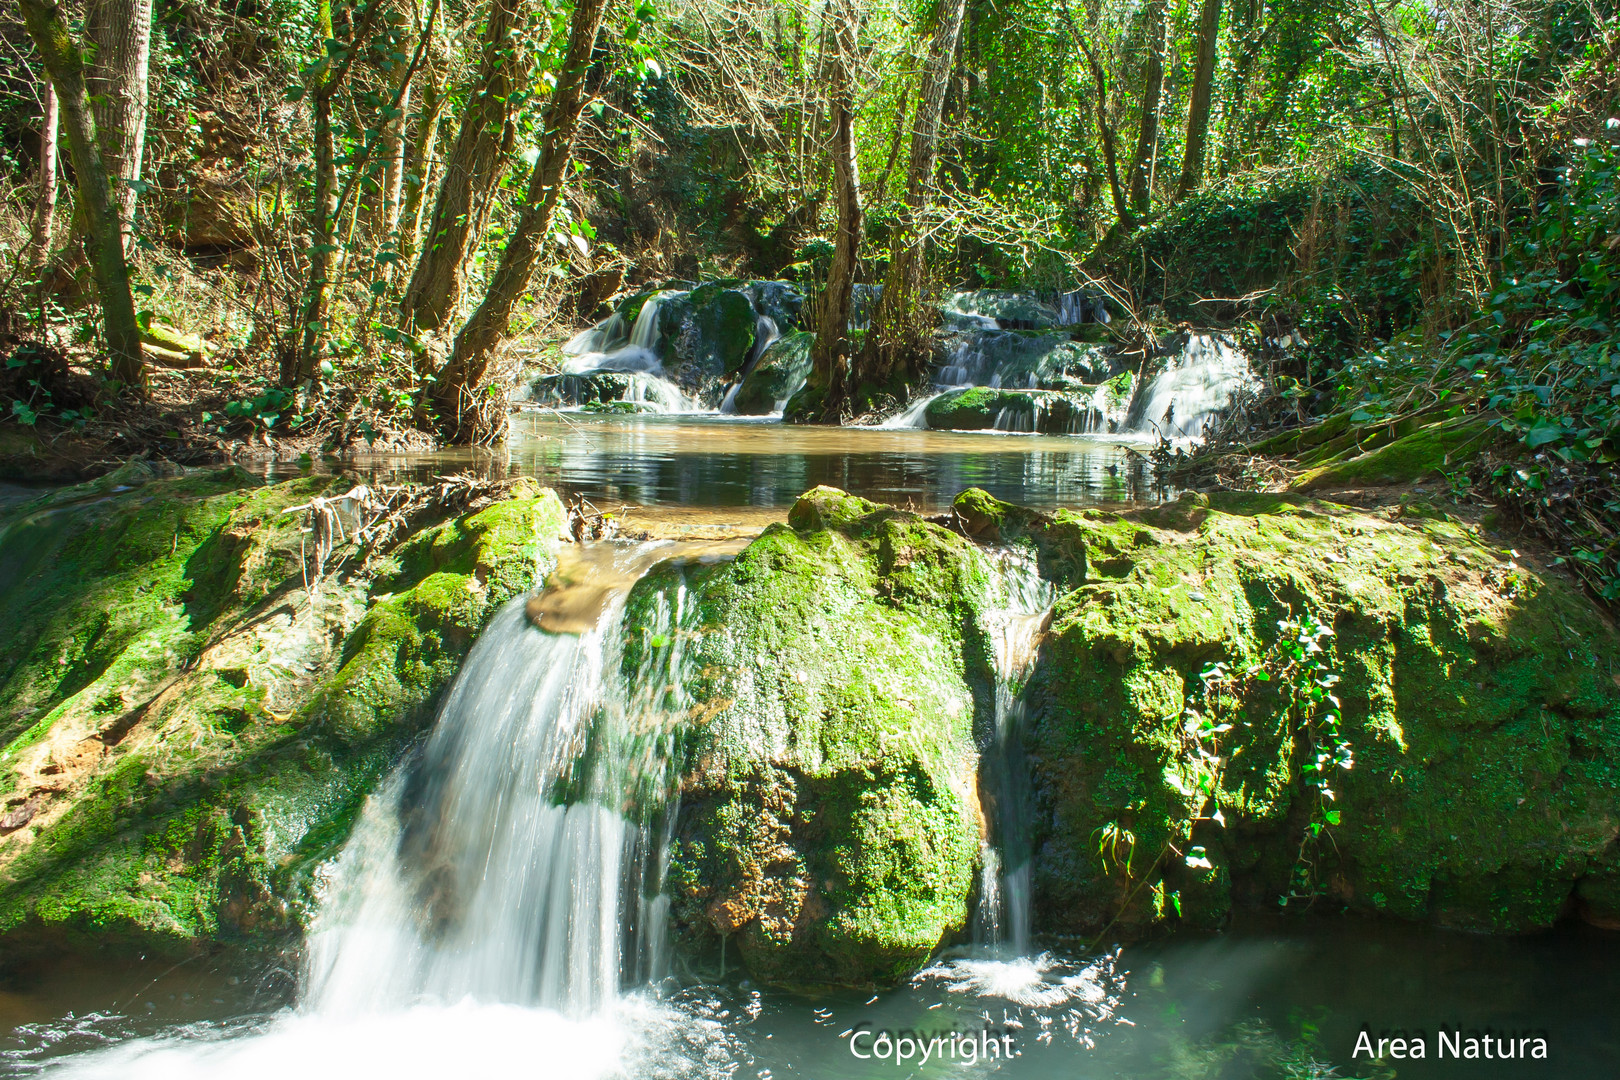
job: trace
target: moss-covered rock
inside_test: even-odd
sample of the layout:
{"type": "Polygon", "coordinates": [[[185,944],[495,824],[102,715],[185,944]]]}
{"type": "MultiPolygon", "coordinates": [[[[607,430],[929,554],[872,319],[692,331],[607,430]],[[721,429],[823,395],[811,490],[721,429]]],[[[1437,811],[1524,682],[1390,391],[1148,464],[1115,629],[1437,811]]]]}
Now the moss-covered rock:
{"type": "MultiPolygon", "coordinates": [[[[1293,496],[1208,496],[1132,513],[1058,512],[1042,529],[1050,540],[1084,547],[1085,583],[1059,601],[1036,674],[1039,701],[1032,739],[1045,830],[1036,859],[1038,924],[1052,931],[1127,933],[1167,919],[1219,926],[1235,901],[1271,905],[1292,892],[1292,906],[1361,910],[1481,930],[1514,931],[1546,926],[1578,905],[1597,923],[1620,918],[1615,884],[1620,813],[1620,646],[1613,629],[1568,583],[1523,566],[1468,526],[1414,505],[1372,515],[1293,496]],[[1353,767],[1327,769],[1332,799],[1320,801],[1301,769],[1326,743],[1288,704],[1302,676],[1278,660],[1279,621],[1310,615],[1333,629],[1323,643],[1353,767]],[[1218,729],[1204,745],[1220,758],[1213,803],[1199,791],[1198,716],[1218,729]],[[1231,673],[1223,689],[1202,690],[1201,674],[1218,662],[1231,673]]],[[[970,517],[1000,526],[1015,512],[978,492],[970,517]]]]}
{"type": "Polygon", "coordinates": [[[729,939],[756,978],[789,985],[888,983],[909,973],[967,923],[982,830],[976,788],[976,731],[993,707],[991,651],[979,619],[994,590],[987,559],[965,538],[909,514],[821,487],[802,497],[785,525],[772,526],[729,565],[657,572],[636,585],[626,614],[626,671],[640,671],[650,653],[673,647],[658,616],[677,596],[691,613],[680,632],[688,717],[686,766],[668,887],[679,934],[689,943],[729,939]]]}
{"type": "Polygon", "coordinates": [[[738,373],[752,351],[758,317],[749,294],[731,282],[714,281],[701,284],[685,295],[668,299],[661,309],[661,355],[665,368],[675,375],[683,386],[697,386],[738,373]]]}
{"type": "Polygon", "coordinates": [[[784,406],[804,385],[812,366],[811,355],[814,335],[807,332],[790,332],[768,346],[745,378],[734,400],[735,412],[744,415],[766,415],[784,406]]]}
{"type": "Polygon", "coordinates": [[[160,480],[127,471],[14,509],[0,519],[0,798],[0,937],[9,956],[48,944],[178,952],[221,940],[264,937],[298,925],[314,865],[334,851],[368,790],[421,725],[493,608],[534,583],[549,563],[566,518],[557,497],[529,485],[475,513],[433,520],[393,550],[363,552],[342,543],[321,577],[299,507],[349,490],[339,477],[313,477],[267,486],[238,470],[160,480]]]}
{"type": "Polygon", "coordinates": [[[1106,421],[1101,412],[1093,407],[1090,392],[1066,393],[1057,391],[1000,389],[986,386],[976,386],[949,391],[932,400],[924,411],[929,428],[947,430],[991,430],[1038,432],[1044,434],[1080,433],[1105,429],[1106,421]]]}

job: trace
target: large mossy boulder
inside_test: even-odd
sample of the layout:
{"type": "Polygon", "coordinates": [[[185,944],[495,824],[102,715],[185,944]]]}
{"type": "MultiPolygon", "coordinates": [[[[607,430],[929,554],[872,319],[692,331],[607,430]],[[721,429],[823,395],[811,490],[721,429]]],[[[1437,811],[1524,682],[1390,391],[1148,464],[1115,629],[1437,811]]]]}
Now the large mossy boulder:
{"type": "Polygon", "coordinates": [[[995,587],[989,561],[968,539],[906,513],[821,487],[800,498],[785,525],[772,526],[729,565],[658,570],[635,586],[626,614],[626,671],[644,678],[649,655],[679,647],[680,666],[670,685],[685,687],[686,761],[667,884],[678,935],[690,945],[726,941],[756,978],[784,985],[861,985],[902,979],[964,929],[970,914],[981,835],[975,731],[990,721],[994,660],[981,619],[995,587]],[[688,611],[677,633],[667,630],[669,611],[688,611]]]}
{"type": "Polygon", "coordinates": [[[967,431],[990,430],[1037,432],[1044,434],[1071,434],[1106,430],[1106,416],[1092,405],[1091,387],[1072,393],[1055,391],[1002,389],[980,386],[948,391],[931,401],[924,411],[927,426],[934,429],[967,431]]]}
{"type": "Polygon", "coordinates": [[[766,415],[780,409],[803,387],[812,367],[811,351],[815,336],[807,332],[790,332],[767,347],[744,379],[733,402],[736,413],[744,415],[766,415]]]}
{"type": "Polygon", "coordinates": [[[314,476],[267,486],[240,469],[159,479],[132,465],[108,477],[13,508],[0,517],[0,896],[0,952],[12,959],[46,948],[121,948],[174,955],[226,940],[262,940],[298,926],[307,910],[313,869],[340,845],[366,793],[432,715],[432,708],[494,608],[544,577],[566,520],[558,497],[524,482],[459,514],[431,502],[417,506],[408,536],[368,549],[355,545],[352,481],[314,476]],[[312,499],[347,521],[322,564],[320,533],[304,531],[312,499]]]}
{"type": "Polygon", "coordinates": [[[1236,904],[1374,913],[1484,931],[1530,931],[1576,911],[1595,923],[1620,926],[1620,641],[1611,625],[1568,581],[1532,569],[1474,528],[1418,504],[1372,514],[1294,496],[1190,496],[1162,507],[1119,514],[1094,511],[1031,515],[977,492],[958,500],[958,521],[973,535],[1037,544],[1045,558],[1083,569],[1082,583],[1058,602],[1037,668],[1031,744],[1042,827],[1035,858],[1037,926],[1051,932],[1133,934],[1157,923],[1219,926],[1236,904]],[[1317,674],[1289,661],[1280,623],[1317,620],[1332,632],[1314,638],[1323,667],[1317,674]],[[1323,724],[1327,698],[1306,709],[1295,702],[1330,674],[1343,748],[1323,724]],[[1304,770],[1326,752],[1320,786],[1304,770]]]}
{"type": "Polygon", "coordinates": [[[758,316],[752,299],[741,283],[716,281],[702,284],[683,295],[669,299],[661,309],[662,355],[665,368],[675,374],[683,386],[713,383],[739,372],[752,352],[758,316]]]}

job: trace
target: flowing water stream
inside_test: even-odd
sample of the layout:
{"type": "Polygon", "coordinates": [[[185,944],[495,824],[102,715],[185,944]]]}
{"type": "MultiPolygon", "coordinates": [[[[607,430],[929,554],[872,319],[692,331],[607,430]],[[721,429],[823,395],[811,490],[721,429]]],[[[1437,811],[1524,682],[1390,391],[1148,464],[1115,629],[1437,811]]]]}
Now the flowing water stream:
{"type": "MultiPolygon", "coordinates": [[[[1556,1051],[1550,1064],[1412,1062],[1398,1077],[1610,1077],[1620,1054],[1612,1002],[1620,991],[1620,943],[1613,934],[1575,925],[1529,939],[1483,938],[1394,924],[1242,916],[1228,932],[1111,949],[1045,938],[1030,917],[1030,831],[1035,821],[1022,736],[1027,674],[1056,597],[1024,555],[994,551],[1000,599],[987,623],[998,670],[993,719],[979,739],[984,855],[971,939],[945,952],[908,984],[889,991],[799,997],[680,967],[664,940],[663,857],[674,809],[670,719],[681,709],[681,625],[694,616],[681,586],[666,589],[656,610],[665,644],[640,672],[623,670],[621,622],[627,591],[655,562],[730,558],[740,541],[601,543],[570,549],[546,592],[502,609],[477,643],[424,742],[370,798],[342,855],[324,870],[322,906],[301,957],[55,964],[0,985],[0,1074],[81,1077],[533,1077],[562,1080],[779,1080],[786,1077],[1230,1078],[1387,1076],[1350,1056],[1358,1029],[1455,1027],[1542,1032],[1556,1051]],[[879,1033],[992,1033],[1011,1039],[1018,1056],[898,1063],[862,1057],[879,1033]]],[[[968,485],[1042,509],[1158,500],[1166,495],[1121,441],[900,430],[818,429],[708,416],[565,417],[528,413],[500,452],[362,458],[360,471],[389,480],[469,468],[491,475],[523,474],[692,536],[746,533],[782,516],[801,492],[823,482],[878,500],[935,512],[968,485]]],[[[1201,365],[1165,373],[1188,384],[1172,416],[1182,425],[1223,391],[1200,380],[1226,361],[1216,351],[1201,365]]],[[[636,328],[623,326],[580,347],[630,363],[636,328]]]]}

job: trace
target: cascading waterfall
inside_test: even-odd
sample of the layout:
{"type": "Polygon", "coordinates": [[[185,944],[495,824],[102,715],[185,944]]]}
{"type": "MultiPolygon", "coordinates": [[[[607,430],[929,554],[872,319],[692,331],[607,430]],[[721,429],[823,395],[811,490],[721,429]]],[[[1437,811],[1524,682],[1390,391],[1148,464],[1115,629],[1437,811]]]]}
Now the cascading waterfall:
{"type": "Polygon", "coordinates": [[[1033,556],[1022,550],[999,551],[1001,602],[986,619],[994,651],[997,677],[994,702],[994,723],[988,745],[981,751],[980,798],[988,802],[989,834],[984,845],[979,902],[975,914],[975,939],[995,952],[1021,958],[1030,951],[1031,796],[1029,771],[1024,752],[1025,699],[1024,687],[1056,595],[1053,586],[1041,578],[1033,556]]]}
{"type": "Polygon", "coordinates": [[[649,566],[674,554],[668,543],[593,547],[596,560],[562,568],[565,586],[533,601],[508,604],[479,639],[445,702],[420,759],[370,803],[331,880],[331,893],[311,937],[305,1008],[326,1013],[399,1009],[424,1000],[449,1003],[468,998],[582,1014],[599,1011],[622,986],[660,974],[662,914],[656,897],[663,847],[661,831],[674,778],[666,731],[647,685],[663,692],[663,680],[618,678],[621,612],[629,587],[649,566]]]}
{"type": "Polygon", "coordinates": [[[662,306],[686,294],[676,289],[653,294],[645,300],[627,334],[624,316],[617,313],[577,335],[563,347],[565,373],[576,376],[602,374],[626,376],[628,384],[619,400],[651,412],[678,413],[702,411],[701,406],[666,377],[657,349],[661,328],[662,306]]]}
{"type": "Polygon", "coordinates": [[[259,1026],[219,1040],[136,1039],[74,1061],[70,1074],[95,1077],[282,1076],[318,1061],[322,1075],[473,1076],[551,1074],[576,1080],[637,1074],[635,1059],[683,1057],[680,1015],[627,990],[664,975],[666,902],[660,893],[674,808],[673,714],[680,709],[687,594],[681,585],[657,593],[638,622],[658,642],[632,678],[622,675],[622,615],[629,587],[652,566],[672,557],[729,558],[741,545],[605,542],[567,551],[550,590],[504,606],[475,643],[423,747],[369,798],[343,851],[325,871],[298,1004],[259,1026]]]}
{"type": "Polygon", "coordinates": [[[1163,370],[1141,387],[1130,404],[1126,425],[1128,431],[1144,434],[1156,434],[1168,438],[1194,438],[1202,435],[1207,424],[1232,404],[1237,395],[1256,382],[1246,355],[1225,335],[1192,333],[1179,353],[1169,359],[1163,370]]]}
{"type": "Polygon", "coordinates": [[[780,329],[775,319],[768,315],[761,314],[757,317],[754,340],[749,356],[738,373],[735,381],[726,392],[719,410],[723,414],[735,414],[735,400],[747,377],[770,346],[780,338],[780,329]]]}

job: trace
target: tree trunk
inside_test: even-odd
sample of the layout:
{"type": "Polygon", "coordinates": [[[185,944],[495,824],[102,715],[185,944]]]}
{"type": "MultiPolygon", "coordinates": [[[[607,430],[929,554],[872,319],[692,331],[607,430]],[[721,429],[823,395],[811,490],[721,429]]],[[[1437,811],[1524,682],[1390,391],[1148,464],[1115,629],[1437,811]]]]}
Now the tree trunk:
{"type": "Polygon", "coordinates": [[[408,82],[399,92],[400,116],[389,121],[384,135],[382,148],[384,167],[379,218],[380,234],[385,237],[396,227],[402,202],[406,153],[405,129],[410,103],[412,85],[408,82]]]}
{"type": "Polygon", "coordinates": [[[481,303],[457,336],[450,357],[432,384],[429,398],[438,428],[447,442],[466,444],[496,435],[505,426],[504,402],[499,422],[485,425],[477,397],[497,348],[506,333],[511,312],[527,288],[535,264],[550,231],[585,103],[585,82],[607,0],[577,0],[571,18],[567,52],[545,113],[541,147],[516,223],[481,303]]]}
{"type": "Polygon", "coordinates": [[[483,36],[480,67],[454,143],[447,160],[429,223],[425,244],[401,304],[401,317],[408,329],[436,331],[449,321],[461,300],[468,249],[484,210],[505,170],[507,153],[512,139],[510,97],[518,83],[520,57],[511,33],[523,19],[529,0],[492,0],[483,36]]]}
{"type": "Polygon", "coordinates": [[[838,423],[847,386],[848,325],[865,224],[854,133],[855,109],[852,67],[857,57],[854,0],[829,0],[828,11],[833,17],[827,72],[831,110],[831,160],[838,217],[834,253],[820,301],[807,388],[821,393],[821,400],[811,404],[825,422],[838,423]]]}
{"type": "Polygon", "coordinates": [[[1138,216],[1151,213],[1151,163],[1158,139],[1159,112],[1164,78],[1165,0],[1149,0],[1146,11],[1146,33],[1148,49],[1144,72],[1144,85],[1138,141],[1129,177],[1132,208],[1138,216]]]}
{"type": "Polygon", "coordinates": [[[1135,229],[1136,222],[1127,203],[1125,190],[1120,180],[1116,136],[1108,114],[1108,87],[1107,74],[1091,47],[1087,38],[1071,22],[1071,28],[1076,40],[1086,57],[1097,89],[1096,104],[1096,116],[1109,188],[1118,223],[1126,230],[1135,229]]]}
{"type": "Polygon", "coordinates": [[[861,374],[875,384],[888,384],[898,369],[912,375],[926,352],[919,340],[930,328],[919,318],[925,289],[925,236],[920,229],[920,219],[931,201],[945,95],[949,84],[965,14],[965,0],[942,0],[922,77],[913,127],[906,193],[893,234],[890,263],[861,374]]]}
{"type": "Polygon", "coordinates": [[[86,85],[92,101],[104,164],[115,187],[115,200],[125,249],[130,250],[142,166],[147,115],[153,0],[91,0],[86,9],[86,33],[95,49],[86,85]]]}
{"type": "Polygon", "coordinates": [[[1222,0],[1203,0],[1194,78],[1189,105],[1184,161],[1177,194],[1179,200],[1199,186],[1203,172],[1222,0]]]}
{"type": "Polygon", "coordinates": [[[315,185],[310,228],[309,273],[300,325],[301,329],[300,344],[295,355],[283,358],[281,381],[284,386],[295,386],[311,378],[318,366],[330,291],[330,279],[335,251],[337,197],[335,169],[335,143],[332,125],[332,94],[330,86],[319,84],[312,94],[315,185]]]}
{"type": "Polygon", "coordinates": [[[86,246],[103,311],[104,330],[112,378],[132,387],[140,387],[144,380],[140,335],[132,298],[119,219],[95,130],[80,49],[58,7],[48,0],[19,0],[26,28],[40,54],[56,90],[61,121],[67,136],[87,234],[86,246]]]}
{"type": "Polygon", "coordinates": [[[58,102],[54,86],[48,77],[43,86],[43,118],[40,138],[39,189],[32,239],[36,267],[43,269],[49,258],[57,197],[58,117],[58,102]]]}
{"type": "Polygon", "coordinates": [[[409,260],[416,254],[422,224],[423,196],[430,182],[443,104],[439,70],[435,67],[427,70],[415,126],[409,144],[402,177],[403,183],[402,203],[399,218],[399,251],[403,260],[409,260]]]}

